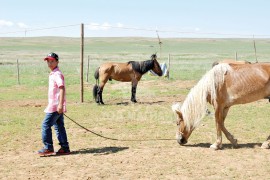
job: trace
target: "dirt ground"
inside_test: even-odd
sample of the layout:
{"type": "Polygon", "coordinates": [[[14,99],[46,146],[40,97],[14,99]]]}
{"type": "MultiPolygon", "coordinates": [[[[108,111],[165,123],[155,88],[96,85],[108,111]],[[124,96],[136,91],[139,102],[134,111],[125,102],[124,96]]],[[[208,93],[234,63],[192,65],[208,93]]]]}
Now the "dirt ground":
{"type": "MultiPolygon", "coordinates": [[[[177,143],[172,134],[175,134],[175,126],[167,135],[172,139],[164,140],[128,141],[116,141],[104,139],[91,134],[67,121],[68,130],[70,138],[72,154],[64,156],[39,157],[36,153],[41,144],[39,136],[40,129],[34,131],[29,131],[29,134],[23,134],[22,137],[17,137],[10,142],[1,145],[3,150],[0,156],[0,179],[105,179],[269,179],[270,165],[270,151],[260,148],[261,143],[245,141],[241,143],[239,149],[233,149],[229,143],[224,143],[224,149],[216,151],[209,149],[210,142],[203,137],[200,137],[200,142],[195,142],[191,140],[187,145],[181,146],[177,143]]],[[[46,105],[46,101],[29,100],[20,102],[10,101],[0,103],[2,109],[7,111],[9,107],[13,107],[22,108],[26,107],[37,108],[37,113],[39,113],[40,108],[46,105]]],[[[156,104],[170,106],[175,99],[174,95],[170,96],[164,96],[154,99],[140,99],[141,105],[151,102],[156,102],[156,104]]],[[[173,84],[182,88],[189,88],[193,82],[179,85],[177,83],[173,84]]],[[[110,131],[105,129],[102,133],[107,135],[111,133],[110,131]]],[[[198,130],[196,135],[205,136],[198,130]]],[[[178,96],[178,99],[183,100],[185,96],[178,96]]],[[[118,102],[110,101],[111,105],[118,102]]],[[[147,81],[143,85],[147,86],[147,81]]],[[[117,134],[112,135],[117,136],[117,134]]]]}
{"type": "MultiPolygon", "coordinates": [[[[96,138],[87,146],[78,139],[76,143],[85,145],[84,147],[78,148],[74,148],[71,155],[62,156],[40,157],[36,154],[36,151],[29,151],[34,148],[32,145],[2,153],[0,157],[1,164],[0,169],[1,173],[0,178],[4,179],[97,179],[189,179],[269,179],[269,166],[270,154],[269,150],[260,149],[257,144],[241,144],[239,149],[231,149],[231,145],[225,145],[224,149],[219,151],[214,151],[209,149],[210,143],[194,144],[190,143],[185,146],[180,146],[174,141],[135,142],[116,142],[96,138]]],[[[24,143],[31,143],[29,140],[24,143]]]]}

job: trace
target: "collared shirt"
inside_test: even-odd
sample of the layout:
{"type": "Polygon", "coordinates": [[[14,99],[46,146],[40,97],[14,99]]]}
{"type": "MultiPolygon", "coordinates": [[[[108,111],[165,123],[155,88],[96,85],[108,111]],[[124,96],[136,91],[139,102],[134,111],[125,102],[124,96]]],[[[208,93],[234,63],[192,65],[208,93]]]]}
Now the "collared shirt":
{"type": "MultiPolygon", "coordinates": [[[[59,103],[60,91],[60,87],[65,87],[64,75],[62,73],[57,66],[49,75],[49,81],[48,98],[48,104],[44,112],[49,113],[56,112],[59,103]]],[[[66,94],[64,90],[63,110],[63,112],[66,112],[66,94]]]]}

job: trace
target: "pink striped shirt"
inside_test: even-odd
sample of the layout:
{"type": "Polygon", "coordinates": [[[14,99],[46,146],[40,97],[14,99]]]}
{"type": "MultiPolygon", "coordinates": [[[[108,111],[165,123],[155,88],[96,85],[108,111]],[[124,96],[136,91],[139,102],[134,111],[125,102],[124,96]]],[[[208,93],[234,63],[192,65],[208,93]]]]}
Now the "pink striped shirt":
{"type": "MultiPolygon", "coordinates": [[[[48,98],[48,104],[44,112],[48,113],[52,113],[57,111],[58,103],[59,105],[60,90],[59,88],[63,86],[65,87],[64,75],[62,73],[57,66],[49,75],[49,81],[48,98]]],[[[63,112],[66,112],[66,94],[64,90],[63,110],[63,112]]]]}

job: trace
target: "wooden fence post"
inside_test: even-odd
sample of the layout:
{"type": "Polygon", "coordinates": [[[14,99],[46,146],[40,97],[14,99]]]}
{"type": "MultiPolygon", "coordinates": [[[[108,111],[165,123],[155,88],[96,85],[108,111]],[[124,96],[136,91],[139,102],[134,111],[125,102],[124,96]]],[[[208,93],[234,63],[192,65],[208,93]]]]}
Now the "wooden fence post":
{"type": "Polygon", "coordinates": [[[84,100],[83,96],[84,94],[83,75],[83,68],[84,52],[84,25],[82,22],[81,27],[81,50],[80,54],[81,60],[80,75],[80,79],[81,91],[80,97],[81,101],[81,104],[84,100]]]}
{"type": "Polygon", "coordinates": [[[253,34],[253,41],[254,49],[255,53],[256,63],[258,63],[256,51],[256,46],[254,36],[253,34]]]}

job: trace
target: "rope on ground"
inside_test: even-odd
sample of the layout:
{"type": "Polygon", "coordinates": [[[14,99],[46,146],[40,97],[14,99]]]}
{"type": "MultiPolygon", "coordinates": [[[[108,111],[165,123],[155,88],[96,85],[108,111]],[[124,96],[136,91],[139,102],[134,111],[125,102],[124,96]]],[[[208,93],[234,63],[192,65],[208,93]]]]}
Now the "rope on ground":
{"type": "Polygon", "coordinates": [[[159,141],[157,140],[163,141],[174,140],[176,139],[168,138],[163,138],[147,139],[143,139],[139,140],[133,139],[124,139],[112,138],[104,136],[101,134],[99,134],[81,125],[71,118],[65,114],[63,115],[66,117],[74,123],[80,127],[88,132],[89,132],[95,135],[105,139],[116,141],[159,141]]]}

